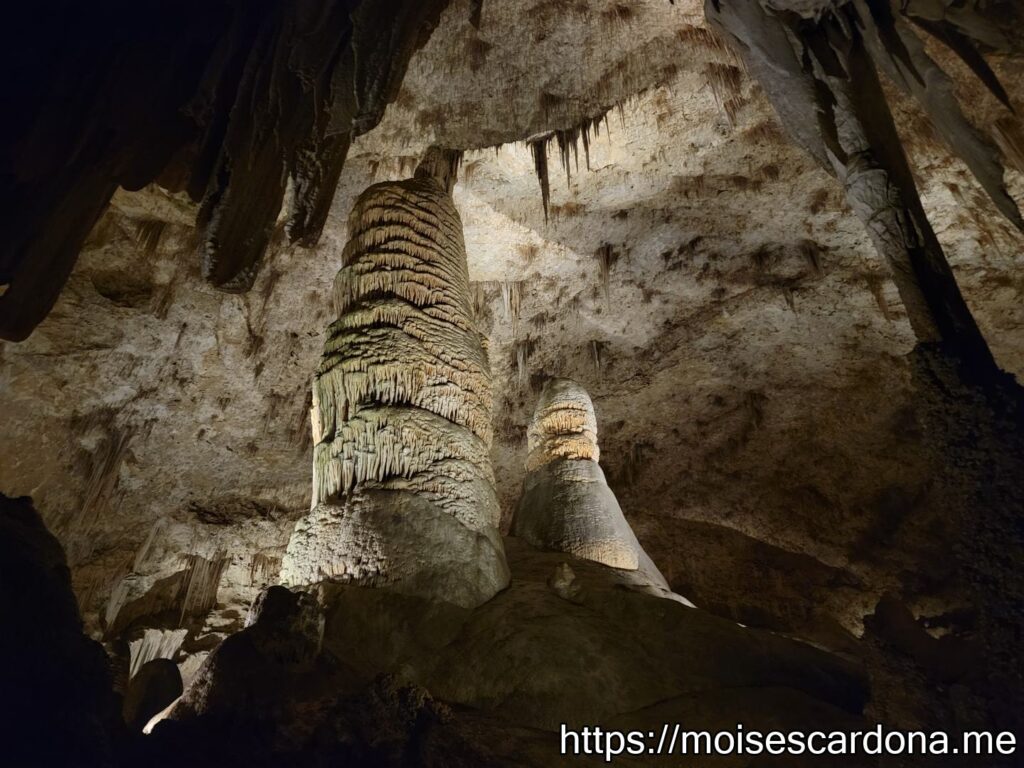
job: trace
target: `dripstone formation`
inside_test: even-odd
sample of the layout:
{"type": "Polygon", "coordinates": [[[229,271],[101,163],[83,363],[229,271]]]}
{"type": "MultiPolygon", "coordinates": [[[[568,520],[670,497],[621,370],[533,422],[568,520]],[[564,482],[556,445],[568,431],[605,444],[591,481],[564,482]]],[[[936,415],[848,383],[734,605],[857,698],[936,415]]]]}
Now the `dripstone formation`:
{"type": "Polygon", "coordinates": [[[10,213],[8,235],[0,251],[0,339],[24,340],[49,312],[65,284],[85,240],[119,187],[136,190],[156,181],[168,190],[185,191],[200,205],[196,220],[204,279],[222,290],[246,291],[274,234],[290,181],[293,194],[285,230],[290,241],[310,246],[318,241],[352,139],[374,127],[397,94],[412,54],[427,40],[446,4],[445,0],[357,2],[188,2],[140,10],[125,2],[108,3],[100,10],[73,3],[24,10],[10,23],[20,31],[6,48],[10,65],[34,74],[13,88],[7,111],[19,117],[4,129],[0,153],[0,200],[10,213]]]}
{"type": "Polygon", "coordinates": [[[599,464],[596,415],[589,394],[577,383],[567,379],[552,379],[546,383],[539,400],[528,433],[527,475],[513,526],[513,533],[538,548],[564,552],[615,568],[636,573],[640,583],[667,592],[669,587],[662,574],[643,549],[622,512],[599,464]]]}
{"type": "Polygon", "coordinates": [[[997,149],[963,114],[950,78],[929,55],[913,24],[953,47],[992,93],[1008,106],[1007,93],[975,46],[1000,48],[1009,41],[994,42],[985,32],[991,22],[979,13],[971,24],[929,16],[922,2],[898,15],[886,4],[870,4],[861,0],[808,4],[706,0],[705,9],[709,22],[733,41],[741,58],[763,87],[790,136],[841,182],[850,206],[866,226],[898,289],[919,342],[944,345],[950,353],[986,375],[995,368],[992,356],[963,297],[939,241],[926,214],[879,77],[879,71],[917,101],[930,118],[936,132],[966,164],[999,211],[1018,229],[1024,230],[1024,220],[1004,183],[1004,169],[997,149]]]}
{"type": "Polygon", "coordinates": [[[373,186],[358,199],[350,218],[350,238],[334,288],[338,319],[331,327],[313,389],[314,476],[312,513],[297,524],[283,563],[282,582],[288,585],[312,584],[327,579],[375,585],[390,585],[403,592],[438,596],[467,607],[481,603],[508,584],[508,573],[498,529],[500,513],[489,456],[492,433],[490,372],[481,337],[472,321],[467,263],[461,221],[449,191],[451,173],[439,173],[438,153],[430,153],[413,179],[373,186]]]}

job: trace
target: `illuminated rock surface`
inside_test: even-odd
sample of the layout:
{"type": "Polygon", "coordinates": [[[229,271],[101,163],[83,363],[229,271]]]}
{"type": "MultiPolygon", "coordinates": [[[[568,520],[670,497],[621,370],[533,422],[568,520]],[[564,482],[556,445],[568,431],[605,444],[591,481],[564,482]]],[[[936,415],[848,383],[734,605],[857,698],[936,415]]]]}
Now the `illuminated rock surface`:
{"type": "Polygon", "coordinates": [[[527,475],[512,527],[513,533],[538,548],[564,552],[615,568],[635,573],[637,584],[666,592],[670,591],[668,583],[637,540],[600,468],[596,417],[590,397],[578,383],[565,379],[553,379],[544,384],[528,432],[527,475]]]}
{"type": "Polygon", "coordinates": [[[323,359],[313,384],[313,512],[298,522],[284,558],[280,579],[287,585],[312,584],[326,579],[393,587],[401,592],[436,596],[468,607],[484,601],[507,584],[508,576],[498,529],[500,512],[490,460],[492,399],[490,370],[482,339],[473,322],[462,223],[448,189],[423,166],[414,180],[373,186],[358,199],[350,217],[350,237],[335,284],[336,320],[329,329],[323,359]]]}

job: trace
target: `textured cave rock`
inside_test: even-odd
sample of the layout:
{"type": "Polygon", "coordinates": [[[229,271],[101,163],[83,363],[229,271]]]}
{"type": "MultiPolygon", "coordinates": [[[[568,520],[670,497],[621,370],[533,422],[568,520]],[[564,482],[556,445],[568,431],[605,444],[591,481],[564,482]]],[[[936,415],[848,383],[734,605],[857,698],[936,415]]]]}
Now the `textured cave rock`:
{"type": "Polygon", "coordinates": [[[958,543],[953,551],[961,580],[978,615],[977,628],[967,648],[960,651],[957,665],[935,663],[932,649],[920,650],[921,641],[901,650],[929,670],[931,676],[940,680],[964,667],[976,672],[960,681],[978,697],[985,721],[1019,732],[1024,728],[1024,669],[1019,652],[1024,636],[1024,574],[1019,564],[1024,560],[1024,527],[1021,523],[1021,512],[1024,508],[1024,490],[1017,478],[1024,476],[1024,390],[1014,378],[1003,373],[979,382],[965,379],[958,359],[940,346],[920,345],[911,354],[912,370],[921,405],[921,419],[930,436],[929,444],[950,525],[958,543]]]}
{"type": "Polygon", "coordinates": [[[490,369],[481,338],[473,323],[461,220],[447,188],[452,182],[451,163],[439,152],[431,152],[413,180],[373,186],[358,199],[350,218],[351,234],[335,284],[336,321],[330,327],[322,361],[313,385],[313,511],[297,524],[282,565],[281,578],[285,585],[311,584],[327,579],[392,586],[404,592],[434,595],[468,607],[484,601],[506,585],[508,577],[498,530],[500,515],[489,454],[492,437],[490,369]]]}
{"type": "Polygon", "coordinates": [[[703,728],[733,728],[738,720],[750,728],[857,728],[867,695],[863,674],[855,665],[817,649],[766,632],[747,629],[679,603],[621,588],[618,570],[562,553],[541,553],[515,538],[506,541],[513,578],[509,588],[474,610],[423,597],[329,582],[304,595],[275,586],[264,593],[247,626],[215,650],[182,700],[154,730],[146,757],[160,765],[173,745],[175,760],[224,755],[229,764],[270,765],[291,761],[314,765],[359,765],[372,754],[384,765],[452,765],[458,756],[478,765],[558,765],[558,724],[619,726],[661,716],[703,728]],[[550,579],[553,573],[569,571],[575,584],[570,600],[550,579]],[[502,737],[489,741],[469,737],[479,728],[502,737]]]}
{"type": "Polygon", "coordinates": [[[0,599],[6,618],[0,637],[0,688],[4,701],[0,729],[6,765],[58,765],[107,766],[113,761],[123,732],[108,659],[101,646],[84,635],[63,549],[36,512],[29,498],[12,499],[0,494],[0,599]]]}
{"type": "Polygon", "coordinates": [[[637,583],[669,592],[668,582],[641,546],[607,483],[599,462],[596,415],[589,394],[577,383],[567,379],[552,379],[546,383],[540,395],[528,433],[527,475],[512,527],[513,534],[539,548],[564,552],[618,569],[637,572],[637,583]]]}
{"type": "MultiPolygon", "coordinates": [[[[764,88],[789,134],[843,183],[849,204],[866,225],[878,251],[888,265],[919,341],[940,342],[973,367],[987,372],[995,363],[962,295],[923,206],[876,70],[880,69],[918,101],[931,118],[937,132],[960,154],[1002,213],[1018,228],[1024,228],[1024,220],[1004,185],[1003,172],[996,149],[963,115],[948,77],[929,56],[913,30],[886,6],[856,1],[792,6],[782,3],[707,0],[706,9],[709,20],[736,42],[746,65],[764,88]]],[[[987,75],[984,79],[1003,96],[1002,88],[987,75]]]]}
{"type": "MultiPolygon", "coordinates": [[[[923,205],[879,77],[879,71],[920,105],[935,131],[964,162],[1001,214],[1020,231],[1024,220],[1006,188],[1000,153],[965,115],[956,97],[954,82],[931,56],[912,25],[946,43],[1006,108],[1012,110],[1009,96],[981,52],[1015,50],[1014,34],[998,32],[992,19],[1018,16],[1020,4],[998,3],[982,8],[974,4],[906,3],[900,7],[861,1],[801,4],[708,0],[707,17],[737,43],[744,60],[762,84],[790,135],[841,180],[852,209],[867,227],[877,249],[888,264],[919,343],[909,358],[930,457],[942,488],[941,513],[956,541],[957,582],[978,612],[978,639],[985,654],[961,652],[962,664],[980,671],[960,682],[979,696],[974,715],[1019,729],[1018,704],[1024,676],[1018,659],[1005,652],[1024,637],[1024,614],[1020,579],[1000,566],[995,548],[1011,559],[1020,559],[1024,537],[1017,520],[1024,503],[1017,486],[998,479],[1021,475],[1024,396],[1018,383],[999,369],[965,301],[923,205]]],[[[943,675],[915,641],[908,652],[927,678],[943,682],[943,675]]]]}
{"type": "MultiPolygon", "coordinates": [[[[191,183],[198,190],[197,180],[206,182],[199,218],[204,275],[216,285],[229,290],[249,289],[255,270],[269,242],[282,207],[289,177],[294,185],[294,198],[286,225],[289,239],[309,245],[317,243],[352,139],[377,124],[387,103],[396,96],[410,55],[426,40],[446,2],[442,0],[412,3],[401,0],[368,3],[334,2],[328,4],[304,2],[268,6],[272,9],[259,22],[251,49],[242,48],[245,58],[235,94],[229,94],[233,108],[219,134],[205,136],[205,147],[222,142],[211,165],[199,167],[191,183]]],[[[248,41],[250,19],[240,14],[238,38],[248,41]]],[[[224,98],[217,89],[212,98],[224,98]]]]}
{"type": "Polygon", "coordinates": [[[20,32],[8,54],[21,74],[11,104],[12,119],[2,138],[0,202],[11,218],[0,259],[0,338],[23,340],[50,311],[72,269],[85,240],[119,186],[136,190],[157,179],[171,189],[187,189],[194,200],[202,201],[197,220],[203,274],[222,290],[248,290],[276,227],[290,179],[294,193],[286,220],[290,239],[312,245],[319,238],[351,140],[374,126],[397,93],[411,54],[427,40],[447,0],[362,2],[187,2],[140,12],[121,0],[93,8],[58,0],[51,9],[40,4],[21,8],[12,23],[20,32]],[[63,20],[56,33],[50,28],[53,17],[63,20]]]}
{"type": "Polygon", "coordinates": [[[901,9],[909,18],[954,49],[969,62],[975,57],[966,44],[970,43],[983,49],[1007,53],[1024,51],[1024,8],[1014,0],[1000,0],[996,2],[979,2],[961,3],[948,0],[905,0],[901,9]]]}

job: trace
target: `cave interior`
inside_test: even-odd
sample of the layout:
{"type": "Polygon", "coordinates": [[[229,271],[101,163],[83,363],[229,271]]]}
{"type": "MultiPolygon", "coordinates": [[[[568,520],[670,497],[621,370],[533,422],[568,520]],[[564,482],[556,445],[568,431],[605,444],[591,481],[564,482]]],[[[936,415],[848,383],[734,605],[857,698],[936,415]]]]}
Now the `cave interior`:
{"type": "Polygon", "coordinates": [[[6,118],[0,131],[0,597],[7,615],[0,637],[0,765],[21,766],[691,766],[1018,766],[1022,747],[977,756],[732,754],[564,751],[566,729],[657,735],[665,723],[707,733],[903,731],[1024,735],[1024,227],[1024,2],[1007,0],[185,0],[169,3],[42,1],[8,9],[6,118]]]}

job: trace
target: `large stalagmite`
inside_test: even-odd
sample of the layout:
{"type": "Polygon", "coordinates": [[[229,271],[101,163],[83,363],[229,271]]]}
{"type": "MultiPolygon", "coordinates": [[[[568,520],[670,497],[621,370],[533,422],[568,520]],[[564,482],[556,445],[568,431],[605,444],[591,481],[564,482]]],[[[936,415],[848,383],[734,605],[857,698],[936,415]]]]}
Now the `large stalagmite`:
{"type": "Polygon", "coordinates": [[[605,478],[599,463],[596,416],[590,396],[578,383],[567,379],[552,379],[544,386],[528,431],[527,475],[513,525],[513,533],[536,547],[564,552],[636,574],[636,583],[668,592],[669,587],[662,574],[640,545],[605,478]]]}
{"type": "Polygon", "coordinates": [[[338,320],[330,327],[322,361],[313,386],[314,477],[312,513],[297,524],[283,561],[282,583],[298,586],[330,579],[373,585],[388,585],[399,591],[432,596],[470,607],[485,601],[507,585],[509,576],[498,528],[500,513],[490,461],[492,395],[488,359],[472,321],[467,262],[461,221],[450,194],[452,174],[444,152],[430,152],[413,180],[372,186],[358,200],[350,217],[350,238],[334,288],[338,320]]]}

